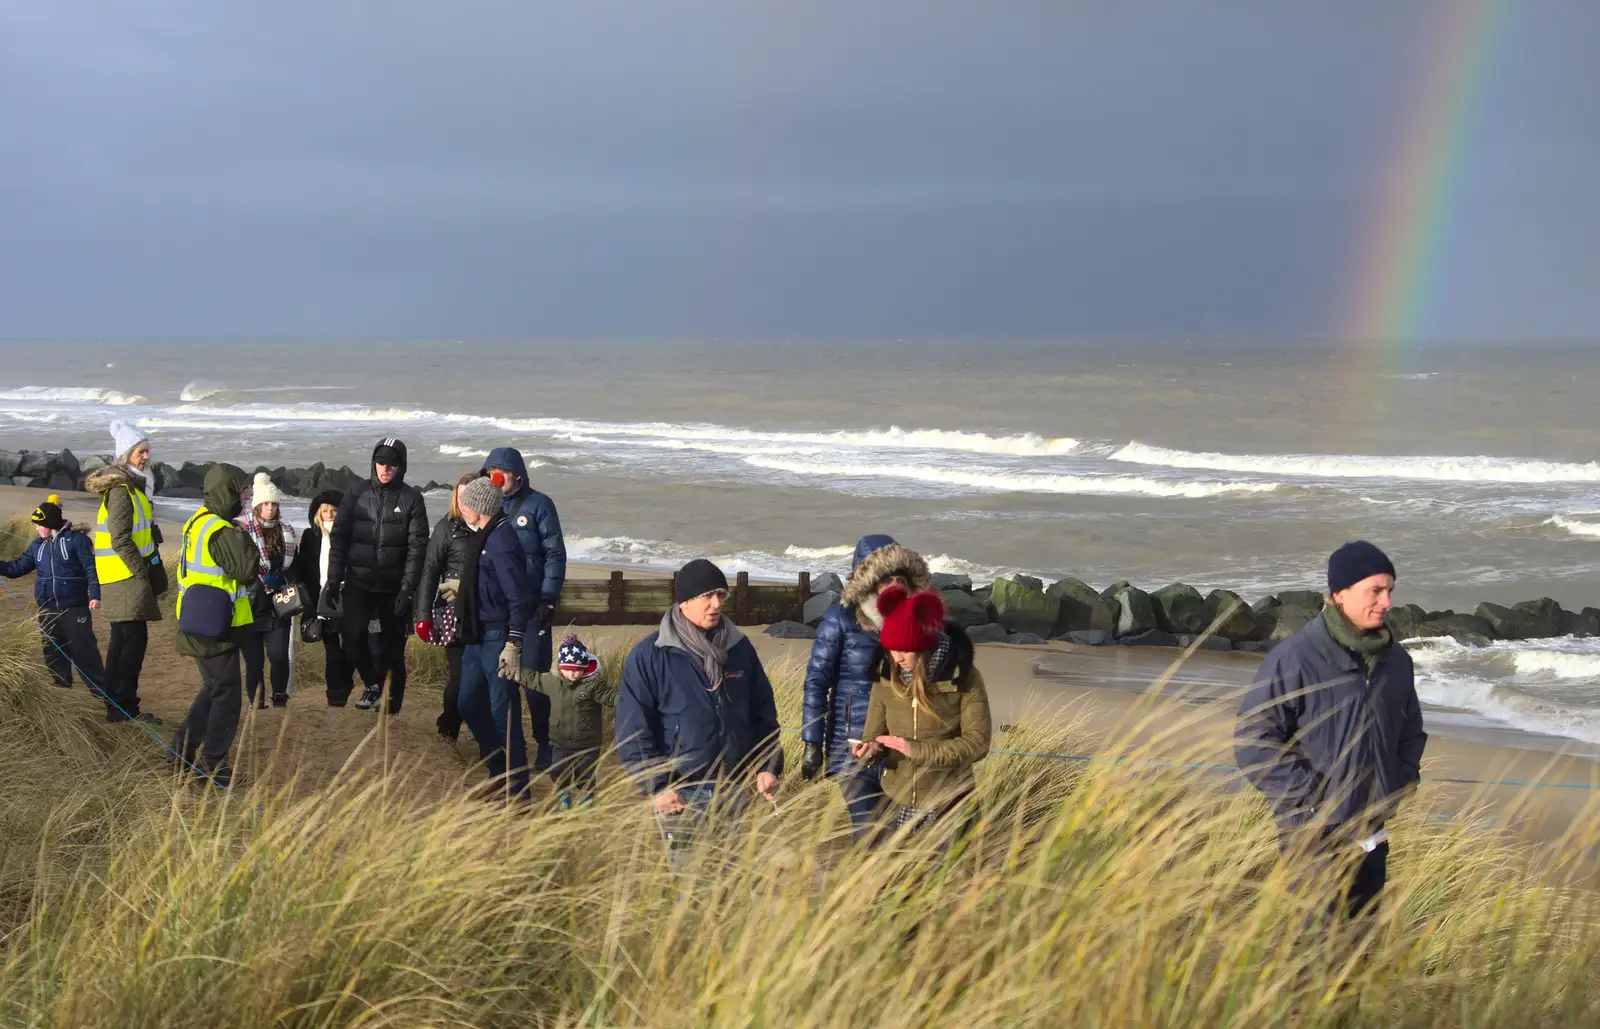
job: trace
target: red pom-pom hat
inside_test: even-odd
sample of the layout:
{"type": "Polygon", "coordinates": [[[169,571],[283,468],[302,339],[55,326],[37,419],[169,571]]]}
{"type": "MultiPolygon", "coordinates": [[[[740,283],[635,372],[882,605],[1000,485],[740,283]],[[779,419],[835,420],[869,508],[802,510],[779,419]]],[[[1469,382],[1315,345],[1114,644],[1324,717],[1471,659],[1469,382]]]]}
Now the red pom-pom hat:
{"type": "Polygon", "coordinates": [[[927,651],[935,647],[945,619],[945,606],[940,594],[930,590],[909,594],[903,587],[892,585],[877,596],[877,608],[884,622],[879,637],[880,645],[889,650],[907,652],[927,651]]]}

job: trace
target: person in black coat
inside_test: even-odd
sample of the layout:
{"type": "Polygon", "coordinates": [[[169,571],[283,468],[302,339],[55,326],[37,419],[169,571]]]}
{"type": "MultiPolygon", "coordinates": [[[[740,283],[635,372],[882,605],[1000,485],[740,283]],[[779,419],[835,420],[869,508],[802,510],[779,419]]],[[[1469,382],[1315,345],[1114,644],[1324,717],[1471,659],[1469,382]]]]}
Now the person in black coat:
{"type": "Polygon", "coordinates": [[[306,611],[301,617],[301,632],[303,643],[319,642],[324,646],[325,686],[328,706],[345,707],[353,685],[353,671],[345,655],[341,633],[342,621],[317,615],[321,592],[327,581],[330,545],[329,541],[343,494],[338,491],[323,491],[313,498],[310,505],[310,524],[302,534],[290,575],[301,586],[306,611]]]}
{"type": "Polygon", "coordinates": [[[1279,824],[1285,851],[1312,832],[1311,854],[1328,858],[1345,876],[1344,906],[1352,916],[1368,908],[1385,884],[1388,850],[1385,822],[1420,779],[1420,764],[1427,740],[1410,655],[1385,624],[1395,583],[1395,569],[1386,555],[1370,542],[1356,541],[1340,547],[1328,560],[1329,603],[1319,616],[1271,650],[1241,702],[1235,734],[1236,758],[1248,779],[1264,794],[1279,824]]]}
{"type": "Polygon", "coordinates": [[[389,678],[389,714],[398,714],[403,703],[405,684],[405,642],[411,627],[414,598],[427,545],[428,525],[425,501],[420,491],[404,482],[408,455],[403,441],[392,437],[381,440],[372,453],[372,478],[351,490],[340,505],[330,540],[329,571],[326,588],[344,612],[346,658],[360,675],[366,689],[355,707],[376,710],[382,696],[385,673],[389,678]],[[374,661],[368,635],[380,632],[380,660],[374,661]]]}
{"type": "Polygon", "coordinates": [[[449,512],[435,526],[430,536],[417,596],[416,634],[423,643],[445,647],[447,663],[447,679],[443,699],[443,708],[436,724],[440,736],[451,741],[457,740],[462,723],[458,702],[464,644],[461,639],[457,617],[457,599],[468,546],[472,545],[473,530],[466,523],[461,513],[460,500],[462,489],[481,475],[469,472],[459,480],[453,492],[449,512]]]}

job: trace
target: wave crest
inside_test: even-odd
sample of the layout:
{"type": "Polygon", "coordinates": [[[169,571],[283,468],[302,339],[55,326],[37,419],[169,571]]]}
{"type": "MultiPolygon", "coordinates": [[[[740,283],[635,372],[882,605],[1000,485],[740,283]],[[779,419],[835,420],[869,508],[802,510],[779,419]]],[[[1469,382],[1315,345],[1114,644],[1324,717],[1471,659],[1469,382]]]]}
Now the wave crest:
{"type": "Polygon", "coordinates": [[[960,487],[991,492],[1026,492],[1064,494],[1135,495],[1195,499],[1227,494],[1255,494],[1272,492],[1281,487],[1279,483],[1239,482],[1172,482],[1133,476],[1066,475],[977,471],[928,466],[859,464],[800,461],[751,456],[744,461],[755,467],[805,476],[845,479],[891,479],[960,487]]]}
{"type": "Polygon", "coordinates": [[[1363,478],[1469,482],[1536,483],[1571,482],[1600,482],[1600,461],[1581,464],[1480,456],[1408,456],[1394,457],[1347,455],[1256,455],[1182,451],[1132,442],[1109,454],[1108,460],[1135,464],[1173,468],[1327,478],[1363,478]]]}

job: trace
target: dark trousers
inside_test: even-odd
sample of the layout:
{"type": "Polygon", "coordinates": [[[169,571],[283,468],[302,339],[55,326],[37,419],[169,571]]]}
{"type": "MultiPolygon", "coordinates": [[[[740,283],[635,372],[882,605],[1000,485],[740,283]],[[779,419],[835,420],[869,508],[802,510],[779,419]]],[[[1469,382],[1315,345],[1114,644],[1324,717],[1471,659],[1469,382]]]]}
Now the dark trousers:
{"type": "Polygon", "coordinates": [[[323,618],[321,640],[324,651],[324,673],[327,701],[330,706],[345,706],[353,684],[353,670],[350,666],[340,630],[341,623],[323,618]]]}
{"type": "Polygon", "coordinates": [[[1304,840],[1288,834],[1280,837],[1280,852],[1289,860],[1301,861],[1310,860],[1314,873],[1308,877],[1304,889],[1314,890],[1330,876],[1341,877],[1341,892],[1329,902],[1328,914],[1355,917],[1372,908],[1386,883],[1389,846],[1387,841],[1381,843],[1371,852],[1360,851],[1351,834],[1339,828],[1326,829],[1308,848],[1304,840]]]}
{"type": "Polygon", "coordinates": [[[1371,852],[1363,854],[1356,865],[1346,894],[1344,907],[1347,915],[1354,917],[1366,911],[1374,904],[1386,883],[1387,872],[1388,842],[1382,842],[1371,852]]]}
{"type": "Polygon", "coordinates": [[[107,680],[93,628],[91,612],[87,606],[59,611],[39,611],[39,621],[43,637],[43,658],[53,681],[58,686],[71,686],[74,665],[90,690],[98,695],[107,680]]]}
{"type": "Polygon", "coordinates": [[[220,656],[195,658],[202,684],[183,722],[176,731],[173,746],[186,761],[208,773],[227,766],[227,758],[240,724],[242,692],[239,650],[232,649],[220,656]]]}
{"type": "Polygon", "coordinates": [[[347,586],[343,593],[345,624],[345,647],[348,662],[359,674],[367,689],[382,688],[386,673],[389,681],[388,710],[390,714],[400,713],[406,682],[405,655],[407,620],[394,612],[396,595],[391,593],[372,593],[355,586],[347,586]],[[377,648],[369,646],[370,625],[376,619],[380,634],[377,648]]]}
{"type": "Polygon", "coordinates": [[[552,762],[546,774],[559,790],[593,791],[596,784],[596,767],[600,753],[598,748],[571,750],[552,744],[551,749],[552,762]]]}
{"type": "Polygon", "coordinates": [[[268,670],[266,666],[270,664],[271,693],[275,700],[287,696],[290,673],[289,651],[291,622],[283,620],[266,632],[251,632],[240,646],[245,670],[245,685],[250,702],[255,703],[259,691],[265,686],[268,670]]]}
{"type": "Polygon", "coordinates": [[[453,644],[445,648],[447,665],[447,679],[444,690],[442,711],[436,723],[439,732],[453,739],[458,736],[463,721],[459,708],[459,698],[464,650],[465,646],[461,644],[453,644]]]}
{"type": "Polygon", "coordinates": [[[105,664],[106,691],[108,695],[108,717],[118,720],[140,714],[138,687],[148,643],[148,623],[141,621],[118,621],[111,624],[105,664]]]}
{"type": "Polygon", "coordinates": [[[520,797],[526,794],[529,783],[526,748],[521,719],[521,699],[518,684],[499,677],[498,660],[507,638],[505,628],[501,627],[484,629],[482,642],[464,646],[458,703],[461,716],[472,732],[492,780],[508,775],[512,795],[520,797]]]}

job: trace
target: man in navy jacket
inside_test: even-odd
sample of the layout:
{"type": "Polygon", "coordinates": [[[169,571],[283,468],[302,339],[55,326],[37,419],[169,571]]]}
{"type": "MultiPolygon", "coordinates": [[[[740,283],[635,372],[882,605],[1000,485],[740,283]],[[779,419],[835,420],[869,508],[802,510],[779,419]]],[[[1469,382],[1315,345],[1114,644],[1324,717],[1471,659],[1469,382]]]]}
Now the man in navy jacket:
{"type": "MultiPolygon", "coordinates": [[[[523,669],[548,673],[553,659],[552,630],[553,616],[559,601],[566,570],[566,549],[557,510],[549,497],[529,486],[524,456],[512,447],[495,448],[485,460],[481,470],[503,491],[503,511],[523,550],[528,577],[535,595],[523,630],[525,644],[522,651],[523,669]]],[[[549,697],[532,689],[525,691],[534,736],[538,746],[535,767],[544,770],[550,763],[549,730],[549,697]]]]}
{"type": "Polygon", "coordinates": [[[464,646],[457,708],[476,740],[491,779],[506,777],[511,797],[526,797],[529,779],[518,682],[525,625],[537,595],[528,577],[522,549],[501,508],[501,492],[486,478],[471,481],[460,493],[461,518],[475,534],[467,543],[457,601],[458,624],[464,646]]]}
{"type": "Polygon", "coordinates": [[[1352,915],[1366,909],[1385,884],[1388,846],[1384,822],[1418,781],[1426,739],[1411,659],[1385,625],[1395,582],[1394,566],[1379,548],[1363,540],[1340,546],[1328,560],[1329,600],[1321,615],[1271,650],[1241,703],[1235,735],[1237,762],[1272,807],[1288,849],[1300,830],[1309,826],[1318,833],[1317,848],[1350,873],[1345,907],[1352,915]]]}
{"type": "Polygon", "coordinates": [[[615,725],[620,760],[652,800],[657,815],[672,816],[691,808],[699,814],[709,806],[720,783],[755,772],[755,788],[770,800],[775,796],[784,758],[778,739],[779,725],[772,687],[753,645],[721,610],[727,595],[727,579],[713,563],[699,558],[686,564],[675,577],[675,604],[663,618],[659,630],[638,643],[627,657],[620,682],[615,725]]]}
{"type": "Polygon", "coordinates": [[[74,665],[90,690],[98,694],[106,674],[93,630],[91,611],[99,607],[100,591],[91,539],[64,518],[58,497],[53,494],[36,508],[31,518],[39,537],[16,560],[0,563],[0,577],[17,578],[36,571],[35,596],[43,639],[43,659],[55,685],[70,688],[74,665]]]}

